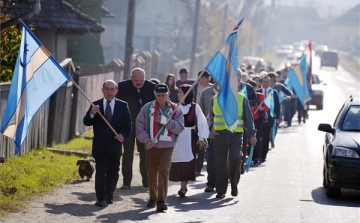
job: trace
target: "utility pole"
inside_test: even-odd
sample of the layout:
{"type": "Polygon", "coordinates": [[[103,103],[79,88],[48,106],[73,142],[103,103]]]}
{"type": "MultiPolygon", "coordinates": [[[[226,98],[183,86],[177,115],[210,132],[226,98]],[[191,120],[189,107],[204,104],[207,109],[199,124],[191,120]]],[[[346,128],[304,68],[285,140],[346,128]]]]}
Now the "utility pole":
{"type": "Polygon", "coordinates": [[[132,67],[132,63],[133,45],[134,28],[135,10],[135,0],[128,0],[128,9],[127,20],[126,35],[125,52],[124,71],[123,79],[125,80],[129,78],[132,67]]]}
{"type": "Polygon", "coordinates": [[[198,22],[200,7],[200,0],[196,0],[196,5],[194,19],[195,19],[193,28],[192,45],[191,54],[190,69],[190,73],[192,74],[196,72],[194,72],[195,58],[197,43],[197,36],[198,26],[198,22]]]}

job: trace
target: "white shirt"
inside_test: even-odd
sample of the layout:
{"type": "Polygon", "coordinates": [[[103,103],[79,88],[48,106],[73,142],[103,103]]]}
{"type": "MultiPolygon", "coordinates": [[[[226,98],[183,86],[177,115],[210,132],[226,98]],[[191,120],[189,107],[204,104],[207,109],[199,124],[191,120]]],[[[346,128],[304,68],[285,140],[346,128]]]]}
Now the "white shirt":
{"type": "MultiPolygon", "coordinates": [[[[113,115],[115,103],[115,98],[111,100],[110,105],[112,115],[113,115]]],[[[103,102],[104,114],[106,109],[107,104],[107,100],[104,98],[103,97],[103,102]]],[[[90,117],[91,119],[95,116],[94,115],[93,116],[90,112],[90,117]]]]}
{"type": "MultiPolygon", "coordinates": [[[[196,120],[199,139],[202,140],[209,137],[209,129],[206,118],[205,117],[199,105],[197,104],[195,104],[195,111],[197,120],[196,120]]],[[[179,107],[183,114],[184,115],[188,114],[189,110],[190,110],[191,104],[186,104],[188,105],[180,105],[179,107]]]]}

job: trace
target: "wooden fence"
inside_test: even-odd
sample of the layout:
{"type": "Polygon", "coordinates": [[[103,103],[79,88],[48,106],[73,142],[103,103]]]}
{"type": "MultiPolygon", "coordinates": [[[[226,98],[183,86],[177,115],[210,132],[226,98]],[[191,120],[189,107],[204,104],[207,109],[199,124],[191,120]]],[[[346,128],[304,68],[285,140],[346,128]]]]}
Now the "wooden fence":
{"type": "MultiPolygon", "coordinates": [[[[68,58],[60,64],[80,87],[81,91],[76,88],[72,81],[69,81],[61,87],[42,105],[33,118],[30,124],[27,136],[21,148],[19,155],[26,154],[33,148],[41,146],[52,146],[53,143],[65,143],[74,137],[82,134],[86,131],[91,129],[83,125],[83,118],[90,105],[86,98],[82,93],[83,91],[90,101],[94,101],[103,97],[101,90],[103,84],[105,80],[111,79],[117,82],[122,81],[124,76],[123,72],[124,68],[121,60],[114,60],[107,66],[79,64],[75,67],[74,63],[68,58]]],[[[144,52],[140,54],[133,55],[133,67],[142,67],[146,72],[148,77],[156,77],[159,53],[154,53],[144,52]]],[[[0,134],[0,157],[6,158],[14,155],[15,148],[13,140],[6,137],[0,134]]],[[[10,87],[10,83],[0,84],[0,120],[2,120],[5,109],[10,87]]]]}

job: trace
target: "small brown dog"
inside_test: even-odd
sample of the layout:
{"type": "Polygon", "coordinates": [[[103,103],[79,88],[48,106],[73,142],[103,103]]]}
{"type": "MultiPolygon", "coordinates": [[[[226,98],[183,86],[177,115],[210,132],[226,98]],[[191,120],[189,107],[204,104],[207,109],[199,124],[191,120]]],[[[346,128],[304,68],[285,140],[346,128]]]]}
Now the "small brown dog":
{"type": "Polygon", "coordinates": [[[79,167],[78,171],[81,178],[87,177],[87,181],[90,181],[95,170],[95,165],[96,167],[95,160],[95,159],[91,157],[89,157],[83,160],[79,160],[77,161],[77,165],[79,165],[79,167]]]}

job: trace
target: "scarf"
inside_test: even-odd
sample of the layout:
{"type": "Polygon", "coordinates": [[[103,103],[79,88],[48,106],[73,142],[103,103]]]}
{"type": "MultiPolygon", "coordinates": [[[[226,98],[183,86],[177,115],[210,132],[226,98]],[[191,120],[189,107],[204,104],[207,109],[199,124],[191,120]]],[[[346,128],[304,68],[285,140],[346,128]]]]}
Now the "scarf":
{"type": "MultiPolygon", "coordinates": [[[[150,103],[148,107],[148,114],[150,114],[148,117],[147,124],[148,122],[148,128],[150,132],[150,138],[152,141],[157,134],[160,128],[159,129],[159,124],[155,122],[155,116],[162,115],[166,117],[166,118],[170,118],[171,113],[172,113],[175,108],[175,106],[168,100],[166,103],[166,109],[163,115],[161,111],[158,102],[155,100],[151,102],[150,103]]],[[[172,133],[166,128],[163,128],[160,134],[160,136],[159,140],[162,141],[172,141],[171,136],[172,133]]],[[[157,139],[155,139],[155,143],[157,143],[157,139]]],[[[174,114],[173,114],[172,118],[176,115],[174,114]]]]}

